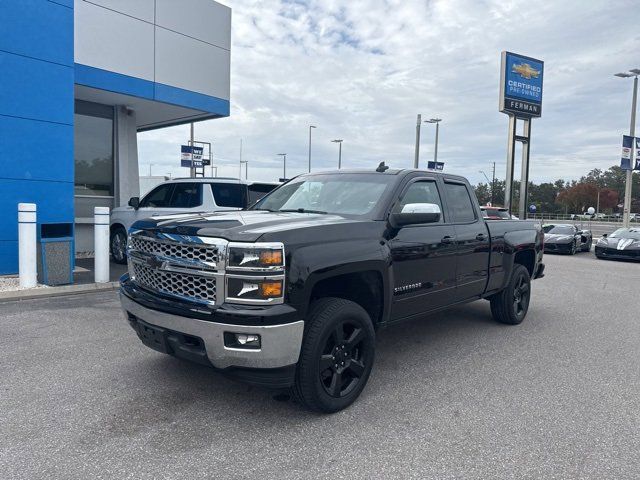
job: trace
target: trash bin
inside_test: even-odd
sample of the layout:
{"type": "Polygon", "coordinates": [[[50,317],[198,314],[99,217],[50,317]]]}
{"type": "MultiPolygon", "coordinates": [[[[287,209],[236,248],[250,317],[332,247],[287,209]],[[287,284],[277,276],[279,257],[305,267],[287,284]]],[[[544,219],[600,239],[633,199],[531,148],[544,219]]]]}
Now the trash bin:
{"type": "Polygon", "coordinates": [[[37,250],[38,278],[39,283],[53,286],[73,283],[74,255],[74,248],[73,227],[73,223],[51,223],[49,224],[41,224],[39,231],[39,245],[37,250]]]}

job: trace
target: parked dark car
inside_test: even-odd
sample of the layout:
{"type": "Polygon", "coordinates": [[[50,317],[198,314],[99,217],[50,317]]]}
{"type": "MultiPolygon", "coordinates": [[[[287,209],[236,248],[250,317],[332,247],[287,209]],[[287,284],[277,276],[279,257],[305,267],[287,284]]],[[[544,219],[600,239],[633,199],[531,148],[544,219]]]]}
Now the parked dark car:
{"type": "Polygon", "coordinates": [[[511,216],[506,208],[501,207],[481,206],[480,209],[484,218],[494,220],[505,220],[511,219],[511,216]]]}
{"type": "Polygon", "coordinates": [[[121,278],[121,302],[129,323],[144,344],[158,351],[213,367],[226,374],[256,385],[290,389],[303,405],[314,410],[333,413],[350,405],[365,387],[374,362],[376,334],[387,325],[478,299],[489,299],[494,319],[505,324],[520,324],[526,316],[531,298],[531,280],[543,276],[542,230],[536,222],[508,220],[484,221],[468,180],[455,175],[415,170],[388,170],[383,164],[374,171],[342,171],[301,175],[275,190],[246,211],[204,214],[137,221],[129,232],[129,273],[121,278]]]}
{"type": "Polygon", "coordinates": [[[588,252],[591,248],[593,240],[592,232],[589,230],[582,230],[572,224],[551,224],[543,226],[544,236],[544,252],[574,254],[578,251],[588,252]]]}
{"type": "Polygon", "coordinates": [[[595,246],[595,253],[596,257],[604,259],[627,259],[640,260],[640,228],[635,227],[629,228],[621,228],[608,235],[605,233],[595,246]]]}

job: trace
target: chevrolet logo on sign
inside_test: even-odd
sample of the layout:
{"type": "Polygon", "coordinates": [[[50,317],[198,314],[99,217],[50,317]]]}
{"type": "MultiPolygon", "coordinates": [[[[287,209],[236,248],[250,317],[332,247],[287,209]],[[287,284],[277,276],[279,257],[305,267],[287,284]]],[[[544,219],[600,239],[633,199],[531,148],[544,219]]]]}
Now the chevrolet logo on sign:
{"type": "Polygon", "coordinates": [[[540,74],[540,70],[533,69],[528,63],[522,63],[520,64],[514,64],[512,67],[512,72],[518,74],[522,77],[526,79],[538,78],[540,74]]]}

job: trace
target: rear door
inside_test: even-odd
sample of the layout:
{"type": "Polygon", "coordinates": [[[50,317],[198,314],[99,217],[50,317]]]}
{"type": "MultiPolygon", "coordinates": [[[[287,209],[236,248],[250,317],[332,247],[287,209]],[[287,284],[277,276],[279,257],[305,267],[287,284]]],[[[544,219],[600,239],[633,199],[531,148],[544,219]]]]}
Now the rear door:
{"type": "Polygon", "coordinates": [[[447,223],[439,186],[435,179],[420,177],[407,185],[400,197],[400,201],[393,207],[393,212],[400,212],[406,203],[434,203],[440,206],[442,213],[439,223],[408,225],[399,229],[389,241],[392,258],[394,285],[392,312],[392,319],[399,319],[442,307],[451,303],[451,296],[455,291],[455,235],[453,226],[447,223]]]}
{"type": "Polygon", "coordinates": [[[461,301],[479,296],[485,291],[488,274],[490,251],[490,239],[486,225],[480,216],[467,185],[463,182],[444,178],[444,188],[450,220],[454,228],[454,233],[456,240],[456,290],[455,297],[457,301],[461,301]]]}

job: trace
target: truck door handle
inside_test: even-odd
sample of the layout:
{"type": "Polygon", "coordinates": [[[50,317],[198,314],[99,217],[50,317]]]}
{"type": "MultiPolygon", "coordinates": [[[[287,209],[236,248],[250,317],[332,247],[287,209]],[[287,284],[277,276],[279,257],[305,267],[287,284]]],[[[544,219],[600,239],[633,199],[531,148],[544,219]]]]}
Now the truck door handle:
{"type": "Polygon", "coordinates": [[[485,240],[486,237],[485,236],[483,233],[481,233],[475,236],[476,240],[481,241],[485,240]]]}
{"type": "Polygon", "coordinates": [[[453,240],[451,236],[446,236],[442,238],[441,243],[446,244],[451,244],[453,240]]]}

